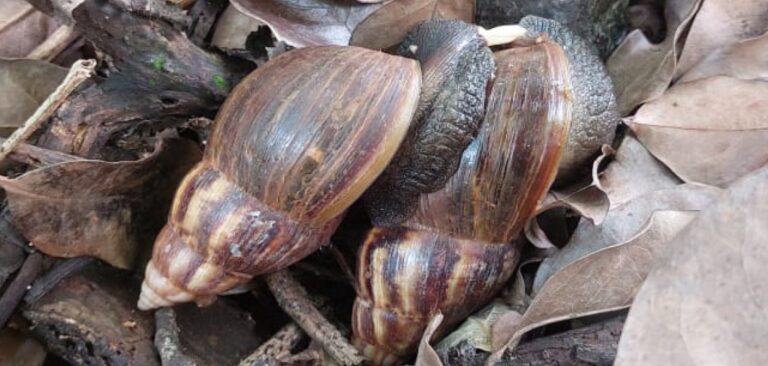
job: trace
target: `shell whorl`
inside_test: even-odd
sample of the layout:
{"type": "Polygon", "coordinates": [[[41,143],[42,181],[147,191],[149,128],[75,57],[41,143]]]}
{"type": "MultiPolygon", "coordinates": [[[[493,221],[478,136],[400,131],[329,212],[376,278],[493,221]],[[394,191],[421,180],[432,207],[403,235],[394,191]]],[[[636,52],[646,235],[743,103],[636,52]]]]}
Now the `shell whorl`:
{"type": "Polygon", "coordinates": [[[517,264],[520,248],[519,234],[554,180],[570,127],[572,103],[567,59],[559,46],[549,41],[506,50],[495,54],[496,76],[483,124],[477,137],[463,153],[459,168],[442,190],[421,196],[417,213],[400,227],[374,228],[369,233],[359,255],[357,292],[352,321],[356,344],[374,364],[393,364],[412,354],[428,322],[439,311],[445,316],[437,336],[449,329],[491,298],[509,278],[517,264]]]}
{"type": "Polygon", "coordinates": [[[147,268],[138,307],[146,309],[189,301],[203,302],[260,274],[279,270],[307,256],[326,242],[340,221],[343,213],[381,172],[395,153],[406,133],[417,103],[420,85],[420,69],[414,61],[356,47],[318,47],[292,51],[278,57],[252,73],[236,87],[219,112],[204,159],[185,178],[177,191],[168,222],[156,240],[152,258],[147,268]]]}

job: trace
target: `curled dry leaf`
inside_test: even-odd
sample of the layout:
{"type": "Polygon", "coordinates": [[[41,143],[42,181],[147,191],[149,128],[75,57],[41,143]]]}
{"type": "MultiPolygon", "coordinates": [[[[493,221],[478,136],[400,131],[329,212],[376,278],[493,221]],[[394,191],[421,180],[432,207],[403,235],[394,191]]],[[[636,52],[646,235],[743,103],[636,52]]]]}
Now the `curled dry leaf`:
{"type": "Polygon", "coordinates": [[[224,50],[231,49],[245,49],[246,41],[250,33],[257,31],[259,27],[265,24],[239,11],[235,6],[229,5],[218,19],[211,41],[211,45],[224,50]]]}
{"type": "Polygon", "coordinates": [[[270,27],[277,39],[296,47],[301,47],[323,45],[347,45],[355,27],[369,15],[380,8],[383,4],[361,4],[350,1],[324,0],[232,0],[232,5],[242,12],[265,23],[270,27]]]}
{"type": "Polygon", "coordinates": [[[768,163],[768,152],[765,143],[768,138],[768,104],[765,99],[768,94],[768,82],[756,80],[742,80],[726,77],[718,76],[673,86],[660,98],[641,107],[629,125],[643,145],[681,178],[688,182],[698,182],[722,187],[768,163]]]}
{"type": "Polygon", "coordinates": [[[407,32],[424,21],[432,19],[459,19],[471,24],[474,19],[474,0],[400,0],[389,2],[366,18],[354,29],[349,44],[374,49],[384,49],[398,44],[405,36],[407,32]]]}
{"type": "Polygon", "coordinates": [[[111,162],[91,160],[83,160],[61,163],[30,171],[14,179],[0,176],[0,186],[5,189],[13,223],[25,237],[44,253],[57,257],[95,256],[119,268],[130,268],[141,243],[149,243],[159,229],[157,223],[163,223],[174,190],[183,175],[200,157],[199,149],[189,141],[170,139],[160,144],[152,155],[136,161],[111,162]]]}
{"type": "Polygon", "coordinates": [[[507,316],[511,313],[521,315],[513,310],[507,305],[500,301],[495,301],[466,319],[462,325],[447,336],[437,345],[437,349],[444,350],[456,346],[465,341],[469,343],[472,347],[488,352],[492,351],[491,336],[491,331],[493,324],[497,322],[501,317],[507,316]]]}
{"type": "Polygon", "coordinates": [[[768,30],[768,7],[764,0],[705,0],[691,25],[681,54],[676,72],[676,78],[684,74],[705,57],[736,42],[760,36],[768,30]]]}
{"type": "Polygon", "coordinates": [[[768,334],[768,290],[766,279],[768,275],[768,225],[768,167],[764,167],[736,182],[708,209],[700,214],[685,230],[672,240],[668,258],[651,272],[632,305],[619,345],[616,365],[768,365],[768,355],[764,347],[768,334]]]}
{"type": "Polygon", "coordinates": [[[614,83],[619,109],[623,115],[627,115],[637,106],[662,94],[667,88],[675,73],[679,51],[680,41],[699,7],[701,0],[667,0],[666,5],[666,11],[667,37],[661,44],[652,44],[639,29],[630,33],[609,58],[606,65],[614,83]]]}
{"type": "Polygon", "coordinates": [[[694,66],[685,73],[677,82],[682,83],[717,75],[730,76],[743,80],[760,79],[768,81],[768,33],[758,37],[737,42],[718,49],[705,56],[694,66]]]}
{"type": "Polygon", "coordinates": [[[58,27],[58,23],[52,18],[35,9],[26,0],[4,0],[0,2],[0,57],[17,58],[25,57],[40,44],[48,38],[58,27]]]}
{"type": "Polygon", "coordinates": [[[431,320],[427,326],[422,337],[419,345],[417,357],[415,362],[415,366],[444,366],[437,353],[430,344],[430,341],[436,331],[444,318],[442,314],[438,313],[431,320]]]}
{"type": "Polygon", "coordinates": [[[666,242],[693,219],[694,212],[672,211],[660,211],[653,214],[650,219],[636,235],[625,242],[608,247],[572,262],[550,277],[521,318],[503,318],[494,325],[493,342],[496,352],[490,359],[499,359],[505,350],[516,346],[523,334],[530,330],[543,325],[572,318],[615,310],[629,306],[635,294],[653,265],[663,254],[666,242]]]}
{"type": "Polygon", "coordinates": [[[0,134],[6,136],[27,119],[57,87],[67,74],[67,69],[43,61],[23,59],[0,59],[0,102],[0,134]]]}
{"type": "Polygon", "coordinates": [[[434,18],[472,20],[474,13],[474,0],[404,0],[369,3],[356,3],[352,1],[332,0],[233,0],[232,4],[240,11],[265,23],[271,28],[277,39],[296,47],[327,45],[346,45],[350,44],[375,49],[387,48],[400,42],[411,28],[424,21],[434,18]]]}

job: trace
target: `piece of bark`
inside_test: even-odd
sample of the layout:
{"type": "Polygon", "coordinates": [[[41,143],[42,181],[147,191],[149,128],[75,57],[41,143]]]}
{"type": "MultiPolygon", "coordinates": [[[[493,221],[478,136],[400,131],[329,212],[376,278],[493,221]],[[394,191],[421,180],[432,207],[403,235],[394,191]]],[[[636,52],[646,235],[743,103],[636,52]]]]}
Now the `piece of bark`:
{"type": "Polygon", "coordinates": [[[335,326],[330,323],[311,302],[306,291],[291,275],[287,270],[276,272],[264,276],[266,282],[281,308],[289,315],[314,340],[322,344],[324,350],[341,365],[358,365],[363,363],[364,359],[357,350],[348,341],[335,326]]]}
{"type": "Polygon", "coordinates": [[[511,364],[524,366],[548,364],[581,366],[596,365],[612,365],[617,353],[618,343],[626,315],[621,315],[584,327],[532,340],[521,344],[511,353],[505,354],[502,359],[502,364],[511,364]]]}
{"type": "Polygon", "coordinates": [[[156,348],[160,356],[162,366],[194,366],[198,364],[184,353],[180,344],[179,335],[179,329],[176,323],[175,311],[171,308],[162,308],[155,311],[155,318],[156,332],[154,342],[156,348]]]}
{"type": "MultiPolygon", "coordinates": [[[[197,47],[181,32],[163,20],[146,18],[126,11],[104,0],[86,0],[73,11],[76,28],[101,51],[110,56],[115,69],[106,79],[100,80],[78,91],[65,102],[52,118],[50,128],[40,136],[38,145],[44,147],[84,157],[104,159],[103,148],[114,136],[142,122],[157,123],[165,117],[174,117],[211,114],[245,73],[245,68],[197,47]]],[[[179,118],[180,123],[187,119],[179,118]]]]}
{"type": "Polygon", "coordinates": [[[154,331],[153,321],[151,313],[141,313],[134,307],[139,291],[139,284],[131,278],[129,273],[109,267],[94,264],[82,271],[65,279],[51,291],[39,300],[24,309],[23,314],[32,324],[32,332],[44,344],[50,352],[73,364],[102,365],[142,365],[151,366],[160,365],[152,343],[154,331]]]}
{"type": "Polygon", "coordinates": [[[6,322],[18,305],[27,290],[27,286],[31,284],[38,275],[42,269],[43,254],[36,252],[32,252],[25,260],[21,268],[14,279],[9,285],[0,297],[0,328],[4,327],[6,322]]]}
{"type": "Polygon", "coordinates": [[[177,324],[180,330],[179,335],[179,340],[183,353],[199,365],[235,365],[251,351],[269,337],[269,329],[262,323],[257,325],[249,313],[224,298],[220,299],[209,306],[202,308],[190,303],[174,307],[177,324]]]}
{"type": "Polygon", "coordinates": [[[74,258],[60,260],[47,272],[34,281],[24,297],[25,304],[32,304],[50,291],[60,282],[70,275],[76,273],[95,261],[95,259],[90,257],[78,257],[74,258]]]}

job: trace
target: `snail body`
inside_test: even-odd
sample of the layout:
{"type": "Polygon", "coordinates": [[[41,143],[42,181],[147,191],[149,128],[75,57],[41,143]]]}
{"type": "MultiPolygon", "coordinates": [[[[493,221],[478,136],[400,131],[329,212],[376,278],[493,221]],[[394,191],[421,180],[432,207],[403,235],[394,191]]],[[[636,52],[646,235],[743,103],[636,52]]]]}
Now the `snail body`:
{"type": "Polygon", "coordinates": [[[247,76],[233,91],[220,110],[203,159],[185,178],[177,191],[168,222],[156,240],[152,260],[148,263],[139,304],[141,310],[191,301],[208,302],[216,295],[246,282],[254,276],[284,268],[308,255],[326,242],[340,221],[344,212],[376,178],[393,157],[406,134],[417,105],[421,82],[419,66],[415,61],[355,47],[328,46],[295,50],[279,56],[247,76]]]}
{"type": "Polygon", "coordinates": [[[512,274],[519,256],[520,246],[519,235],[525,222],[530,218],[556,176],[560,158],[565,147],[572,116],[572,96],[567,57],[562,49],[553,42],[544,41],[495,53],[496,77],[488,99],[486,114],[477,137],[463,153],[458,169],[441,190],[420,196],[416,213],[401,225],[374,228],[368,234],[359,254],[357,294],[352,317],[354,342],[374,364],[391,364],[402,360],[414,352],[420,337],[432,317],[439,312],[446,317],[436,333],[438,337],[494,296],[512,274]]]}

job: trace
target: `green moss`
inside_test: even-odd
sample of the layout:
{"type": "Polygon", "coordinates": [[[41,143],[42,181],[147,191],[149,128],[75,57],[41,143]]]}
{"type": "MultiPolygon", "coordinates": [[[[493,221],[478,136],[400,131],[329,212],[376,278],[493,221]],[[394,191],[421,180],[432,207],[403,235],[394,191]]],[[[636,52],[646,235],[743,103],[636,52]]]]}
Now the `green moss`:
{"type": "Polygon", "coordinates": [[[153,57],[151,60],[152,67],[157,71],[163,71],[166,63],[166,59],[164,55],[160,55],[153,57]]]}
{"type": "Polygon", "coordinates": [[[214,75],[212,79],[214,83],[219,90],[223,92],[227,92],[229,88],[228,82],[225,80],[223,76],[219,75],[214,75]]]}

